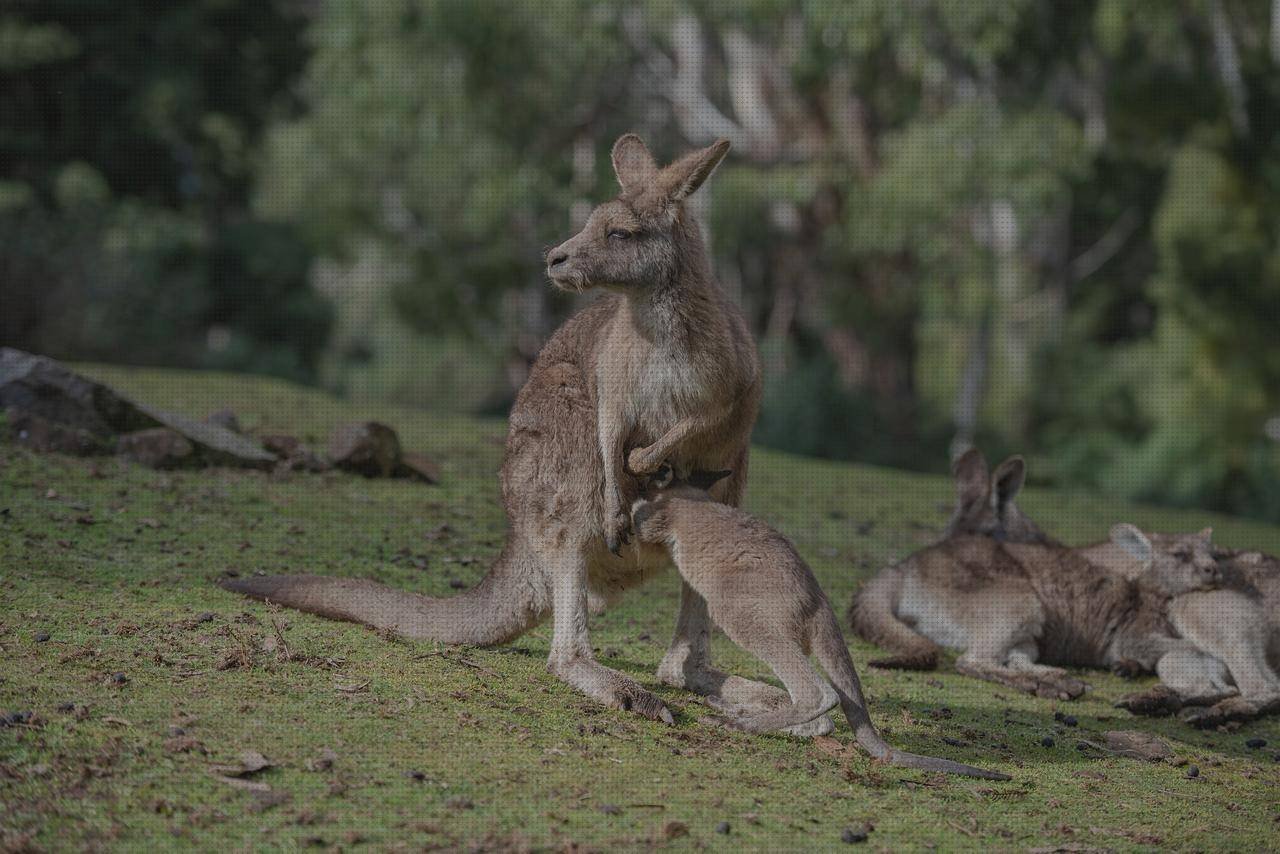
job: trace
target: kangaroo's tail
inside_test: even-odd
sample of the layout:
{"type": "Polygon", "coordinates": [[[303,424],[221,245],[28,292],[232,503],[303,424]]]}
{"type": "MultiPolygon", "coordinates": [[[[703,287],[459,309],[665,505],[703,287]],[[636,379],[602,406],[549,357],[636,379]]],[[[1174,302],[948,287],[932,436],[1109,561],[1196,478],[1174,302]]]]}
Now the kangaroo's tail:
{"type": "Polygon", "coordinates": [[[511,538],[486,577],[474,589],[450,598],[434,598],[399,590],[365,579],[328,577],[311,575],[254,576],[221,580],[221,587],[257,599],[334,619],[356,622],[411,638],[484,646],[505,643],[535,625],[548,609],[541,584],[537,584],[537,568],[511,538]]]}
{"type": "Polygon", "coordinates": [[[936,668],[941,649],[936,643],[922,635],[898,618],[896,608],[902,582],[902,570],[898,567],[890,567],[881,571],[869,581],[855,594],[848,613],[849,626],[859,637],[892,651],[892,657],[869,661],[872,667],[914,670],[931,670],[936,668]]]}
{"type": "Polygon", "coordinates": [[[827,605],[815,617],[812,644],[812,652],[830,679],[840,699],[840,704],[860,746],[875,758],[897,766],[993,780],[1010,780],[1008,775],[945,759],[914,754],[893,748],[879,735],[871,721],[858,676],[834,614],[827,605]]]}

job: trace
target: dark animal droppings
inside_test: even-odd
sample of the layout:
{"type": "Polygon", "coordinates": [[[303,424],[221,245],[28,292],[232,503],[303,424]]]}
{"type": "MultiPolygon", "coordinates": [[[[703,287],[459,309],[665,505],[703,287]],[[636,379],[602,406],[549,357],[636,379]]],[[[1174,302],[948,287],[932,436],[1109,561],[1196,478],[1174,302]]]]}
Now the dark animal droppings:
{"type": "Polygon", "coordinates": [[[1050,748],[1055,747],[1055,741],[1053,737],[1049,736],[1045,736],[1045,737],[1041,739],[1040,743],[1043,747],[1050,748]]]}
{"type": "Polygon", "coordinates": [[[1260,738],[1253,738],[1246,741],[1245,746],[1250,749],[1259,749],[1265,747],[1267,744],[1267,740],[1260,738]]]}
{"type": "Polygon", "coordinates": [[[727,835],[730,833],[731,827],[728,821],[722,821],[717,825],[716,830],[717,834],[727,835]]]}
{"type": "Polygon", "coordinates": [[[850,828],[845,828],[841,836],[841,841],[846,844],[862,843],[867,841],[868,835],[865,830],[860,830],[856,831],[850,828]]]}

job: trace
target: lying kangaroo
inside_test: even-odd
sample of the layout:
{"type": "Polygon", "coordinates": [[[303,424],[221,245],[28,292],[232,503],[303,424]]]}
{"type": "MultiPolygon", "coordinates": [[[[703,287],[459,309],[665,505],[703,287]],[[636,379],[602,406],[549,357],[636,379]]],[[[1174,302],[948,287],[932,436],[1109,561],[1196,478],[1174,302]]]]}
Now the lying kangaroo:
{"type": "MultiPolygon", "coordinates": [[[[1195,535],[1147,534],[1157,549],[1213,556],[1223,577],[1217,590],[1193,591],[1170,599],[1166,616],[1175,634],[1193,643],[1165,656],[1155,666],[1162,685],[1123,699],[1120,705],[1139,713],[1169,713],[1184,705],[1203,707],[1184,711],[1184,718],[1204,727],[1228,719],[1246,719],[1280,707],[1280,580],[1280,560],[1255,551],[1230,550],[1210,545],[1210,529],[1195,535]]],[[[957,508],[947,534],[970,533],[992,536],[1001,541],[1057,544],[1015,505],[1014,501],[1025,477],[1025,465],[1019,456],[1005,461],[988,476],[986,458],[974,448],[956,460],[957,508]]],[[[1124,549],[1109,542],[1081,548],[1085,560],[1131,579],[1142,573],[1143,565],[1124,549]]],[[[1137,669],[1134,662],[1120,662],[1126,675],[1137,669]]]]}
{"type": "Polygon", "coordinates": [[[645,494],[631,508],[637,540],[668,549],[683,579],[706,600],[713,620],[731,640],[770,666],[790,694],[791,704],[769,711],[753,711],[723,720],[727,726],[756,734],[801,725],[824,715],[839,703],[860,745],[873,756],[896,766],[1000,780],[1011,779],[1006,775],[943,759],[895,750],[885,742],[872,725],[858,678],[835,615],[812,572],[787,539],[761,521],[740,510],[713,501],[705,489],[711,483],[674,480],[668,468],[653,477],[645,494]],[[808,660],[812,652],[832,682],[825,681],[808,660]]]}
{"type": "MultiPolygon", "coordinates": [[[[1242,721],[1280,708],[1280,560],[1258,552],[1215,548],[1209,541],[1211,532],[1208,528],[1197,535],[1151,534],[1158,548],[1177,549],[1190,538],[1214,557],[1223,578],[1217,589],[1190,593],[1173,598],[1168,607],[1168,619],[1174,631],[1194,646],[1172,653],[1156,667],[1164,687],[1126,697],[1120,704],[1139,714],[1175,711],[1182,706],[1198,706],[1203,708],[1185,710],[1183,718],[1199,726],[1209,726],[1234,718],[1242,721]]],[[[1125,577],[1132,577],[1138,570],[1128,556],[1103,544],[1082,550],[1088,559],[1125,577]]]]}
{"type": "Polygon", "coordinates": [[[1118,661],[1133,661],[1151,670],[1167,653],[1194,647],[1171,636],[1163,615],[1169,597],[1221,583],[1216,561],[1185,558],[1180,551],[1158,550],[1135,526],[1123,524],[1113,527],[1112,540],[1143,565],[1143,573],[1131,581],[1088,562],[1076,551],[1055,545],[1003,543],[990,536],[959,535],[922,550],[875,576],[855,597],[850,616],[854,630],[864,638],[894,651],[895,657],[872,665],[931,670],[943,646],[961,650],[957,671],[1043,696],[1072,700],[1088,687],[1056,666],[1109,667],[1118,661]]]}
{"type": "MultiPolygon", "coordinates": [[[[544,346],[512,408],[500,480],[509,529],[504,551],[477,588],[453,598],[437,599],[391,589],[368,580],[303,576],[249,577],[225,582],[230,589],[293,608],[386,629],[408,637],[480,645],[500,644],[515,638],[551,614],[555,623],[547,669],[600,703],[670,722],[672,714],[654,694],[595,660],[587,630],[588,612],[599,613],[610,600],[670,565],[663,549],[653,547],[621,548],[627,523],[625,491],[636,489],[622,467],[641,473],[670,458],[678,471],[732,469],[733,475],[716,486],[715,498],[736,505],[744,491],[749,438],[758,410],[762,382],[755,349],[742,314],[729,302],[714,279],[699,228],[682,204],[710,175],[730,147],[723,140],[660,169],[641,140],[630,133],[617,140],[611,156],[622,194],[596,208],[580,233],[547,253],[547,273],[556,287],[576,293],[599,287],[609,293],[568,319],[544,346]]],[[[706,603],[684,584],[676,635],[657,673],[665,683],[745,705],[767,702],[781,694],[774,687],[726,675],[709,667],[706,603]]]]}

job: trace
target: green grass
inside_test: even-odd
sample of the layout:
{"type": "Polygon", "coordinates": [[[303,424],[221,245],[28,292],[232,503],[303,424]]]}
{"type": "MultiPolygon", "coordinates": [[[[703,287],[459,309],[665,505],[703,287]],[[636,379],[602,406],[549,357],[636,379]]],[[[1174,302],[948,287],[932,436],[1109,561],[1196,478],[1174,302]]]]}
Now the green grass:
{"type": "MultiPolygon", "coordinates": [[[[34,723],[0,730],[0,846],[50,849],[196,847],[202,849],[295,848],[309,843],[383,849],[537,847],[762,849],[840,846],[841,830],[871,822],[874,849],[1053,847],[1275,849],[1280,843],[1280,724],[1267,720],[1230,732],[1198,732],[1171,720],[1134,719],[1111,704],[1134,686],[1097,671],[1085,699],[1058,705],[953,674],[884,673],[864,668],[873,648],[853,643],[877,722],[895,745],[1008,770],[1015,780],[1004,784],[938,778],[876,765],[861,753],[789,738],[731,735],[698,723],[705,711],[691,695],[658,685],[653,676],[677,613],[676,576],[657,579],[592,624],[599,657],[660,693],[678,717],[674,728],[596,707],[544,672],[550,629],[542,627],[503,649],[476,650],[391,641],[365,629],[250,603],[214,587],[222,572],[303,571],[366,576],[438,596],[479,579],[504,538],[496,478],[503,424],[372,406],[357,409],[314,392],[263,379],[89,366],[84,370],[148,402],[198,415],[228,405],[259,430],[286,430],[315,441],[343,420],[375,418],[395,425],[407,447],[432,453],[446,472],[440,487],[331,474],[283,476],[224,470],[165,473],[99,460],[37,455],[0,443],[0,711],[31,710],[34,723]],[[1098,756],[1075,745],[1123,727],[1157,732],[1202,773],[1192,781],[1183,767],[1098,756]],[[216,780],[210,766],[231,763],[244,749],[259,751],[276,765],[252,778],[272,789],[269,797],[216,780]],[[310,770],[326,748],[336,757],[330,770],[310,770]],[[1059,709],[1080,719],[1078,729],[1054,723],[1059,709]],[[1250,751],[1244,741],[1259,736],[1270,746],[1250,751]]],[[[794,539],[840,612],[859,580],[936,536],[952,494],[946,480],[757,451],[746,504],[794,539]]],[[[1221,543],[1280,551],[1280,529],[1245,521],[1031,490],[1022,506],[1069,542],[1097,539],[1120,518],[1154,529],[1195,529],[1211,523],[1221,543]]],[[[716,661],[742,675],[767,677],[764,667],[717,638],[716,661]]],[[[836,737],[852,742],[842,720],[836,737]]]]}

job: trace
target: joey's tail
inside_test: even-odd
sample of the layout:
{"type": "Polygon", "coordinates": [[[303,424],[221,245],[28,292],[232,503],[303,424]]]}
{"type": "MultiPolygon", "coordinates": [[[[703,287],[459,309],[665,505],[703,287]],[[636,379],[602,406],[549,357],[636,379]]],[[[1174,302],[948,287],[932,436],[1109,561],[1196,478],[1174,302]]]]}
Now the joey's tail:
{"type": "Polygon", "coordinates": [[[875,758],[896,766],[994,780],[1010,780],[1008,775],[945,759],[915,754],[892,748],[877,732],[870,718],[857,674],[835,616],[828,606],[815,616],[812,652],[830,679],[840,698],[840,704],[860,746],[875,758]]]}
{"type": "Polygon", "coordinates": [[[873,667],[914,670],[933,670],[936,666],[941,650],[938,645],[899,619],[895,612],[902,581],[902,571],[896,566],[881,571],[863,586],[854,596],[848,615],[849,623],[854,632],[863,639],[892,651],[891,657],[870,662],[873,667]]]}
{"type": "Polygon", "coordinates": [[[515,638],[537,623],[546,610],[536,564],[512,537],[486,577],[475,588],[454,597],[434,598],[399,590],[366,579],[342,578],[309,575],[255,576],[222,580],[220,586],[253,598],[329,618],[359,623],[411,638],[481,646],[500,644],[515,638]]]}

